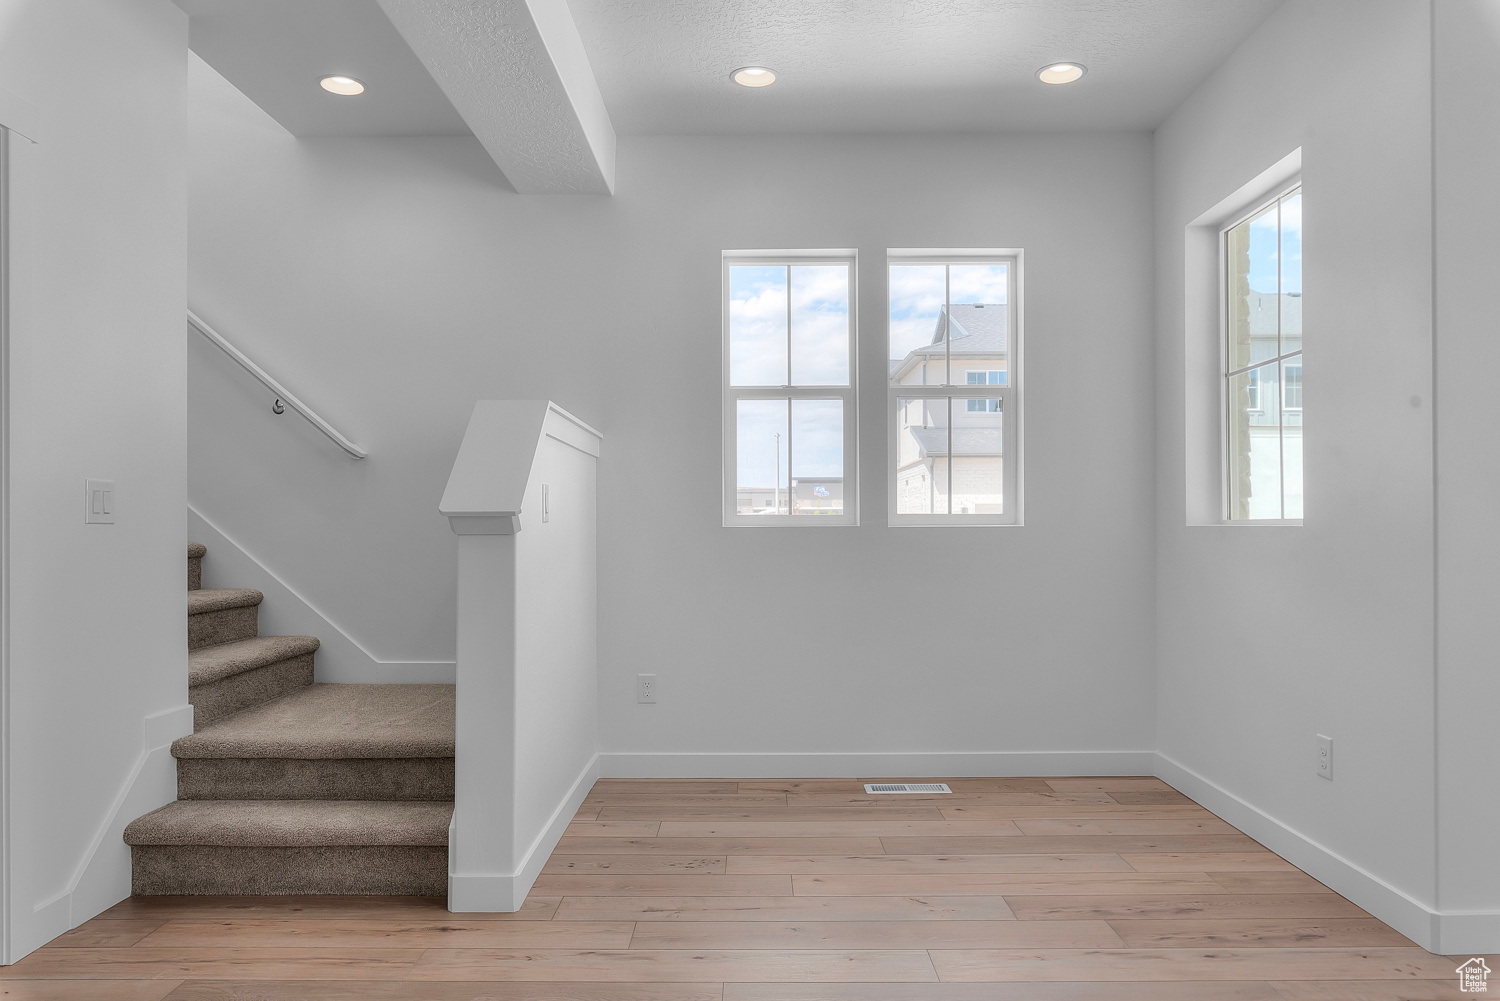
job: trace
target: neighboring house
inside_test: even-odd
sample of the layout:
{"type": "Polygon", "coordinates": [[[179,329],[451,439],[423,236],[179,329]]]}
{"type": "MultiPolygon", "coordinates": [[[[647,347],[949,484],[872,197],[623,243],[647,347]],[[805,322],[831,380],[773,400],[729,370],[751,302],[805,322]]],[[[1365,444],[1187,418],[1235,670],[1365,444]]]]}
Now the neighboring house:
{"type": "MultiPolygon", "coordinates": [[[[1243,394],[1244,409],[1231,408],[1232,417],[1246,421],[1240,428],[1248,435],[1252,468],[1251,497],[1281,498],[1280,475],[1287,476],[1287,492],[1300,498],[1302,494],[1302,368],[1300,356],[1287,361],[1279,378],[1272,365],[1248,372],[1244,384],[1234,387],[1243,394]],[[1286,448],[1285,456],[1277,455],[1278,448],[1286,448]]],[[[1302,294],[1251,291],[1247,292],[1244,302],[1248,319],[1249,357],[1251,364],[1302,349],[1302,294]],[[1281,302],[1280,321],[1284,330],[1296,336],[1284,336],[1278,353],[1278,297],[1281,302]]]]}
{"type": "MultiPolygon", "coordinates": [[[[898,414],[897,507],[900,513],[918,514],[948,511],[948,493],[952,490],[952,514],[1000,513],[1003,509],[1003,417],[998,399],[953,400],[950,418],[948,400],[916,399],[903,401],[898,414]]],[[[1008,307],[1004,304],[954,304],[939,312],[931,342],[891,362],[891,385],[925,385],[949,382],[957,386],[1008,385],[1008,307]],[[951,379],[944,379],[945,354],[954,368],[951,379]]]]}

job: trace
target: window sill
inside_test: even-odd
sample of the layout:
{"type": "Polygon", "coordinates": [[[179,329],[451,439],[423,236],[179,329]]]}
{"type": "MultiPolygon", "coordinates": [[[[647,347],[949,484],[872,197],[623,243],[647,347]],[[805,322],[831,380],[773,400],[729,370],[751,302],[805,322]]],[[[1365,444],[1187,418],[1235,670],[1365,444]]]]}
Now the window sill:
{"type": "Polygon", "coordinates": [[[1244,519],[1240,520],[1223,520],[1215,522],[1201,523],[1190,523],[1185,527],[1192,528],[1255,528],[1278,527],[1302,527],[1304,523],[1303,519],[1244,519]]]}

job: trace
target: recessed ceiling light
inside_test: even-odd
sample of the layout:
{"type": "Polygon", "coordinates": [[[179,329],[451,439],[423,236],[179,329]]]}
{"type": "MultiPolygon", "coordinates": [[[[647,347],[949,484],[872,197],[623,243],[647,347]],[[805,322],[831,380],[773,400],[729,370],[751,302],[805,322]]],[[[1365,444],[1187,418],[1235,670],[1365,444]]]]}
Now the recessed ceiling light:
{"type": "Polygon", "coordinates": [[[741,86],[756,88],[769,86],[775,82],[777,78],[775,73],[771,69],[760,66],[746,66],[732,71],[730,79],[741,86]]]}
{"type": "Polygon", "coordinates": [[[365,84],[351,77],[339,75],[324,76],[320,81],[320,85],[325,91],[342,96],[356,96],[362,94],[365,90],[365,84]]]}
{"type": "Polygon", "coordinates": [[[1085,75],[1087,69],[1082,64],[1071,62],[1060,62],[1043,67],[1037,73],[1038,79],[1043,83],[1055,85],[1065,84],[1077,81],[1085,75]]]}

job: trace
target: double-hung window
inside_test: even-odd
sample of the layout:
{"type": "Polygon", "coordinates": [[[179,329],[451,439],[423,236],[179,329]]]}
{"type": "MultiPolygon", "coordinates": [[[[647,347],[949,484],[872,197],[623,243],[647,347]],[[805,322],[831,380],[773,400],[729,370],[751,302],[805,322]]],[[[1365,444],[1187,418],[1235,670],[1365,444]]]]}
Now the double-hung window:
{"type": "Polygon", "coordinates": [[[723,514],[726,527],[857,525],[855,373],[855,256],[853,251],[802,251],[794,252],[728,252],[723,255],[723,514]]]}
{"type": "Polygon", "coordinates": [[[888,391],[890,524],[895,525],[982,525],[1019,524],[1020,313],[1018,304],[1020,253],[1015,251],[940,252],[892,251],[888,259],[889,309],[888,391]]]}
{"type": "Polygon", "coordinates": [[[1262,203],[1222,232],[1225,329],[1223,379],[1225,426],[1226,518],[1231,521],[1295,521],[1303,518],[1302,241],[1302,192],[1299,184],[1262,203]]]}

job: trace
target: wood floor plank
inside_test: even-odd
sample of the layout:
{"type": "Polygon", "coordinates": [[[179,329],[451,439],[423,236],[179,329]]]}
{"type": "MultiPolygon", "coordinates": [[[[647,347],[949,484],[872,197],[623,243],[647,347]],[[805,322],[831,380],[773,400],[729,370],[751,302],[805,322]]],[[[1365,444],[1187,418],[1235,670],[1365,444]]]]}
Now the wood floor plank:
{"type": "Polygon", "coordinates": [[[1194,918],[1173,920],[1117,920],[1108,922],[1128,948],[1137,949],[1247,947],[1270,948],[1368,948],[1381,947],[1412,948],[1416,944],[1375,918],[1256,919],[1215,919],[1194,918]]]}
{"type": "Polygon", "coordinates": [[[1166,792],[1177,792],[1170,785],[1158,778],[1141,776],[1107,776],[1103,777],[1056,777],[1045,780],[1048,786],[1059,792],[1099,791],[1110,792],[1138,792],[1143,791],[1166,792]]]}
{"type": "Polygon", "coordinates": [[[758,922],[638,922],[630,947],[653,949],[814,949],[1047,948],[1122,948],[1123,942],[1107,923],[1099,921],[1062,922],[1054,921],[1023,922],[1005,921],[801,921],[793,923],[758,922]]]}
{"type": "Polygon", "coordinates": [[[774,808],[784,808],[787,804],[786,794],[746,795],[731,794],[696,794],[645,796],[604,796],[592,794],[583,801],[585,806],[597,805],[605,807],[627,805],[644,809],[655,808],[660,810],[673,811],[687,807],[729,805],[744,807],[762,806],[774,808]]]}
{"type": "Polygon", "coordinates": [[[165,923],[162,918],[136,918],[138,919],[91,920],[78,927],[61,935],[47,944],[46,948],[73,948],[128,947],[134,945],[165,923]]]}
{"type": "MultiPolygon", "coordinates": [[[[587,798],[597,797],[611,799],[623,796],[646,796],[654,798],[670,798],[683,795],[735,795],[747,792],[740,781],[731,779],[716,780],[620,778],[601,778],[596,781],[587,798]]],[[[771,790],[768,794],[773,795],[783,792],[783,790],[771,790]]]]}
{"type": "Polygon", "coordinates": [[[1003,896],[952,896],[925,895],[885,897],[692,897],[565,897],[554,920],[711,922],[715,921],[906,921],[1011,920],[1012,913],[1003,896]]]}
{"type": "Polygon", "coordinates": [[[1266,980],[1277,979],[1363,979],[1370,980],[1455,979],[1450,961],[1417,948],[1313,949],[1268,949],[1028,950],[931,950],[930,955],[941,980],[968,982],[1069,980],[1076,981],[1266,980]]]}
{"type": "MultiPolygon", "coordinates": [[[[943,782],[949,785],[955,795],[1004,792],[1036,792],[1047,793],[1052,791],[1044,779],[1026,777],[974,778],[896,778],[867,777],[850,779],[776,779],[739,781],[741,793],[784,793],[829,795],[854,797],[864,795],[863,784],[875,782],[943,782]]],[[[908,794],[900,794],[897,798],[905,798],[908,794]]]]}
{"type": "Polygon", "coordinates": [[[706,838],[711,837],[892,837],[907,836],[938,837],[960,836],[1021,837],[1023,831],[1012,821],[893,820],[872,817],[868,819],[809,821],[663,821],[658,837],[706,838]]]}
{"type": "Polygon", "coordinates": [[[1176,790],[1154,790],[1120,791],[1116,790],[1109,793],[1110,797],[1117,802],[1123,804],[1141,804],[1164,805],[1192,803],[1190,799],[1176,790]]]}
{"type": "Polygon", "coordinates": [[[938,806],[944,818],[950,820],[1000,820],[1094,818],[1147,819],[1209,818],[1214,815],[1196,804],[1189,803],[1160,806],[1143,806],[1113,803],[1090,803],[1078,804],[1054,803],[1046,805],[1024,805],[1002,806],[989,804],[969,806],[938,806]]]}
{"type": "Polygon", "coordinates": [[[1453,980],[1397,981],[1334,981],[1272,982],[1280,1001],[1451,1001],[1476,998],[1476,994],[1460,992],[1456,973],[1453,980]]]}
{"type": "Polygon", "coordinates": [[[173,980],[21,980],[5,978],[0,980],[0,997],[8,1001],[162,1001],[178,988],[180,982],[173,980]]]}
{"type": "Polygon", "coordinates": [[[955,836],[951,837],[887,837],[879,839],[885,853],[909,855],[930,854],[1033,854],[1185,852],[1255,851],[1262,847],[1245,835],[1156,836],[1060,835],[1056,836],[1025,836],[1020,838],[955,836]]]}
{"type": "MultiPolygon", "coordinates": [[[[127,898],[92,920],[152,917],[187,920],[214,920],[244,918],[267,918],[441,920],[449,914],[445,897],[337,896],[287,896],[155,896],[127,898]]],[[[560,898],[534,894],[529,896],[517,912],[468,913],[463,916],[470,920],[548,920],[556,910],[560,898]]]]}
{"type": "Polygon", "coordinates": [[[499,982],[422,982],[380,981],[338,982],[191,981],[183,983],[166,1001],[721,1001],[722,984],[713,983],[647,984],[499,982]]]}
{"type": "Polygon", "coordinates": [[[1161,819],[1111,818],[1065,819],[1023,819],[1015,822],[1026,836],[1103,835],[1136,836],[1156,836],[1241,835],[1238,830],[1218,818],[1210,816],[1201,818],[1161,819]]]}
{"type": "Polygon", "coordinates": [[[839,807],[870,809],[899,808],[904,804],[914,802],[946,808],[962,806],[980,806],[1117,805],[1104,791],[1059,792],[1004,792],[962,795],[868,797],[861,795],[844,796],[814,793],[804,794],[787,793],[788,807],[820,808],[839,807]]]}
{"type": "Polygon", "coordinates": [[[1173,894],[1047,896],[1008,895],[1006,899],[1018,918],[1032,920],[1104,920],[1206,918],[1267,918],[1294,919],[1348,917],[1370,917],[1367,913],[1341,896],[1331,893],[1303,894],[1173,894]]]}
{"type": "Polygon", "coordinates": [[[1213,878],[1201,873],[1150,873],[1128,872],[1086,873],[990,873],[901,875],[897,874],[857,875],[802,875],[791,877],[795,896],[827,895],[846,896],[937,893],[947,895],[988,894],[1057,895],[1168,894],[1199,894],[1213,892],[1218,888],[1213,878]]]}
{"type": "Polygon", "coordinates": [[[877,837],[818,838],[812,837],[771,837],[659,838],[649,839],[565,836],[559,842],[554,854],[575,855],[628,854],[695,855],[738,855],[759,854],[790,855],[883,854],[882,840],[877,837]]]}
{"type": "Polygon", "coordinates": [[[1285,871],[1243,872],[1226,871],[1210,873],[1228,892],[1237,893],[1293,893],[1332,892],[1327,886],[1294,867],[1285,871]]]}
{"type": "Polygon", "coordinates": [[[596,874],[590,875],[544,875],[537,879],[534,888],[541,893],[560,896],[682,896],[686,895],[731,896],[775,896],[794,895],[791,876],[785,875],[713,875],[709,874],[639,875],[596,874]]]}
{"type": "Polygon", "coordinates": [[[1294,866],[1269,851],[1258,852],[1128,853],[1121,858],[1138,871],[1195,871],[1216,873],[1250,871],[1296,871],[1294,866]]]}
{"type": "Polygon", "coordinates": [[[633,922],[469,921],[467,915],[449,914],[447,921],[421,922],[379,920],[331,920],[265,919],[167,922],[140,943],[152,948],[218,948],[247,947],[264,949],[339,948],[429,948],[584,948],[615,949],[628,947],[633,929],[633,922]]]}
{"type": "Polygon", "coordinates": [[[299,980],[399,978],[411,968],[424,951],[418,948],[336,949],[171,948],[161,949],[138,946],[118,949],[40,949],[0,972],[0,978],[81,980],[162,979],[250,979],[299,980]]]}
{"type": "Polygon", "coordinates": [[[664,821],[690,820],[790,821],[810,822],[869,819],[889,821],[941,821],[945,818],[937,806],[910,805],[882,808],[843,806],[812,807],[800,806],[763,807],[759,806],[742,807],[731,803],[721,805],[687,806],[677,808],[641,807],[627,802],[607,805],[599,813],[599,819],[619,821],[658,818],[664,821]]]}
{"type": "MultiPolygon", "coordinates": [[[[549,874],[726,874],[727,857],[723,856],[585,855],[562,855],[550,857],[541,872],[549,874]]],[[[760,870],[767,873],[774,870],[760,870]]]]}
{"type": "Polygon", "coordinates": [[[778,982],[932,982],[937,979],[926,952],[909,950],[851,951],[809,950],[637,950],[608,951],[538,950],[524,951],[473,949],[456,950],[428,949],[406,975],[409,981],[454,980],[606,981],[613,983],[692,981],[778,982]]]}
{"type": "Polygon", "coordinates": [[[1044,855],[810,856],[730,856],[726,870],[731,873],[840,874],[927,874],[1042,872],[1109,872],[1132,871],[1130,866],[1117,854],[1044,855]]]}
{"type": "Polygon", "coordinates": [[[1129,984],[1060,982],[1008,984],[943,983],[927,985],[893,984],[849,985],[763,984],[724,984],[723,1001],[1284,1001],[1269,983],[1259,982],[1196,982],[1129,984]]]}
{"type": "Polygon", "coordinates": [[[602,836],[636,838],[655,838],[661,825],[659,821],[616,821],[574,820],[565,830],[565,836],[602,836]]]}

